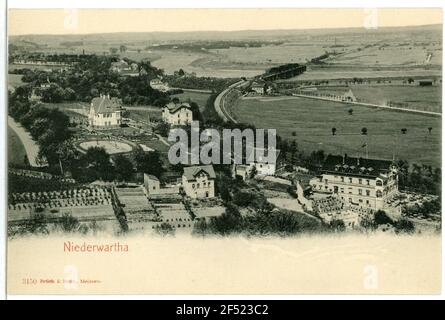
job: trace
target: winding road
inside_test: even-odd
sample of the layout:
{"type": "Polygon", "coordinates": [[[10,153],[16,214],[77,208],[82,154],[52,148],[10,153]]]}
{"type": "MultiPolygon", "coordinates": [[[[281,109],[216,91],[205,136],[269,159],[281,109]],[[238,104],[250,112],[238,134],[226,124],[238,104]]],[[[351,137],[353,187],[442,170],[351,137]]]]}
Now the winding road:
{"type": "Polygon", "coordinates": [[[217,96],[214,102],[214,107],[216,111],[222,119],[226,122],[230,122],[237,123],[237,122],[229,113],[225,108],[225,98],[232,89],[236,88],[245,82],[246,81],[242,80],[240,81],[235,83],[231,85],[217,96]]]}

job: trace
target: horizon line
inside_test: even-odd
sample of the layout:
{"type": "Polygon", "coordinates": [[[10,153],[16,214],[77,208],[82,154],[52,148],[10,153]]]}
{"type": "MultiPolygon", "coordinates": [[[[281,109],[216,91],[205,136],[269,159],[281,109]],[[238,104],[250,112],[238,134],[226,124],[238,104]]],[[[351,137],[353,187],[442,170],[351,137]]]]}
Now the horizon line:
{"type": "Polygon", "coordinates": [[[80,33],[38,33],[10,34],[7,32],[8,37],[33,36],[85,36],[100,35],[123,34],[130,34],[154,33],[160,33],[171,34],[178,33],[182,34],[189,33],[220,32],[220,33],[243,32],[250,32],[273,31],[298,31],[313,30],[311,31],[320,30],[335,30],[358,29],[363,29],[366,31],[377,31],[380,29],[403,28],[416,27],[423,27],[442,26],[443,28],[443,23],[434,23],[432,24],[423,24],[397,25],[383,26],[376,28],[368,28],[355,26],[345,27],[321,27],[293,28],[288,28],[266,29],[246,29],[224,30],[199,30],[177,31],[126,31],[104,32],[80,33]]]}

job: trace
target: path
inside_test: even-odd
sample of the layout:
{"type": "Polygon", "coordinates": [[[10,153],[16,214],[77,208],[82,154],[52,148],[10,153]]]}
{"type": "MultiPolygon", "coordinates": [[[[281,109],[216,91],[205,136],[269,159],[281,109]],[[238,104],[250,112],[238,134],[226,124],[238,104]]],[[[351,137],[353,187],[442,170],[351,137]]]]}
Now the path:
{"type": "Polygon", "coordinates": [[[18,123],[10,116],[8,116],[8,126],[15,132],[22,142],[26,152],[27,157],[29,162],[32,167],[42,167],[46,165],[40,164],[37,162],[38,157],[39,147],[28,132],[18,123]]]}

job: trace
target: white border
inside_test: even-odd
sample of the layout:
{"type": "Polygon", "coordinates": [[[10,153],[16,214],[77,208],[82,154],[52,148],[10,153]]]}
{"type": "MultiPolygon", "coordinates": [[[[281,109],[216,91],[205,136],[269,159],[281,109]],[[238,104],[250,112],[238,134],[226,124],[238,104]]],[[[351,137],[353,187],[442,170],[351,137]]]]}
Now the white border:
{"type": "Polygon", "coordinates": [[[0,143],[0,150],[3,150],[3,156],[0,162],[0,299],[4,299],[6,296],[6,218],[6,212],[7,194],[6,190],[7,180],[7,158],[6,153],[7,129],[6,122],[7,106],[6,65],[7,67],[6,55],[7,41],[6,34],[7,18],[6,20],[7,10],[6,2],[2,2],[0,9],[0,21],[2,21],[0,28],[0,39],[2,39],[2,43],[0,45],[0,86],[3,90],[0,89],[0,130],[1,134],[0,143]]]}
{"type": "MultiPolygon", "coordinates": [[[[148,3],[137,0],[111,0],[105,1],[91,0],[8,0],[8,8],[191,8],[195,7],[200,8],[289,8],[293,7],[308,8],[331,8],[402,7],[406,8],[421,7],[429,7],[444,8],[443,1],[437,0],[418,1],[386,0],[361,1],[339,0],[335,2],[324,0],[312,0],[296,5],[289,0],[276,0],[272,2],[267,0],[244,1],[238,0],[190,0],[186,1],[174,0],[166,0],[148,3]]],[[[73,296],[67,295],[8,295],[7,298],[21,300],[30,299],[77,300],[84,299],[93,300],[106,299],[115,300],[119,299],[130,300],[150,299],[155,300],[186,299],[195,300],[202,299],[206,300],[229,299],[291,300],[295,299],[306,300],[316,299],[327,300],[337,299],[342,300],[362,300],[366,299],[373,300],[381,299],[394,300],[398,299],[417,300],[424,300],[428,299],[439,300],[444,299],[445,278],[442,273],[442,293],[438,295],[316,295],[181,295],[91,295],[77,295],[73,296]]],[[[6,2],[4,6],[0,7],[0,21],[5,22],[0,25],[0,38],[4,40],[0,46],[0,86],[0,106],[5,106],[0,115],[0,129],[3,134],[0,139],[0,150],[6,150],[6,94],[7,90],[6,81],[6,29],[7,19],[6,2]]],[[[0,300],[6,297],[5,279],[6,253],[5,246],[6,232],[6,214],[4,214],[6,199],[6,152],[3,152],[3,159],[0,163],[0,211],[0,300]]],[[[442,251],[444,247],[444,239],[442,235],[442,251]]],[[[442,190],[442,199],[444,199],[445,190],[442,190]]],[[[442,171],[442,181],[444,181],[445,175],[442,171]]],[[[442,147],[442,160],[445,153],[442,147]]],[[[442,212],[444,212],[444,203],[442,203],[442,212]]],[[[442,271],[444,268],[442,253],[442,271]]]]}

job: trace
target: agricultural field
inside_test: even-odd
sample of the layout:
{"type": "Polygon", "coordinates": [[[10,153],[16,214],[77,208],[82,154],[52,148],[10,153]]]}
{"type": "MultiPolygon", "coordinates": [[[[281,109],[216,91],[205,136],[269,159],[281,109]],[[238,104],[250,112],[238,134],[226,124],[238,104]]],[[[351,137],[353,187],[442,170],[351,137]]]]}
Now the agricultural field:
{"type": "Polygon", "coordinates": [[[390,102],[399,104],[403,104],[399,107],[426,111],[441,112],[442,93],[440,86],[434,86],[422,87],[415,85],[352,85],[350,86],[340,86],[318,87],[315,92],[323,93],[336,94],[340,95],[351,89],[356,98],[361,102],[383,105],[387,104],[390,102]]]}
{"type": "Polygon", "coordinates": [[[353,106],[335,102],[293,97],[278,97],[276,98],[241,98],[231,111],[239,121],[253,124],[258,128],[273,128],[284,138],[295,139],[302,150],[307,153],[321,149],[327,153],[340,154],[346,153],[352,156],[366,156],[363,145],[367,143],[369,158],[393,159],[403,159],[413,163],[419,163],[441,167],[441,118],[359,106],[353,106]],[[361,129],[367,127],[368,135],[361,135],[361,129]],[[352,116],[347,112],[350,108],[354,109],[352,116]],[[406,134],[401,133],[402,128],[408,129],[406,134]],[[332,135],[332,128],[336,128],[336,135],[332,135]],[[430,134],[428,127],[432,128],[430,134]]]}
{"type": "Polygon", "coordinates": [[[26,152],[23,144],[18,135],[8,126],[7,130],[8,150],[8,163],[19,165],[27,165],[30,164],[26,161],[25,160],[26,152]]]}
{"type": "Polygon", "coordinates": [[[439,77],[443,74],[440,68],[405,67],[393,68],[367,68],[359,66],[347,66],[339,67],[328,65],[330,66],[318,67],[309,67],[306,72],[296,77],[282,81],[288,82],[301,81],[323,80],[340,79],[365,78],[392,78],[399,77],[397,78],[422,77],[426,78],[431,77],[439,77]]]}
{"type": "Polygon", "coordinates": [[[378,45],[362,48],[341,55],[335,56],[331,59],[328,59],[326,62],[337,64],[359,65],[368,66],[408,66],[412,65],[441,64],[442,50],[440,46],[434,43],[424,44],[414,44],[402,42],[401,43],[378,45]]]}

